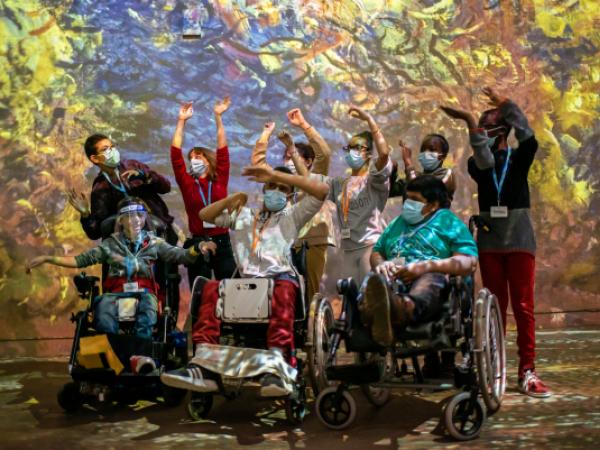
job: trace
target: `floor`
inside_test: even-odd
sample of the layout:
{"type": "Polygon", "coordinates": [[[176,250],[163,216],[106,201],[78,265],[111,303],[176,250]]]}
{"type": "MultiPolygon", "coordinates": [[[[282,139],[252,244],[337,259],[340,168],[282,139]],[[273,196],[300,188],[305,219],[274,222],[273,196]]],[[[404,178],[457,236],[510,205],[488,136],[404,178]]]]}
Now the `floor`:
{"type": "MultiPolygon", "coordinates": [[[[0,359],[0,432],[2,449],[126,449],[141,448],[145,450],[175,448],[179,450],[190,448],[223,449],[251,448],[262,449],[320,449],[459,448],[598,448],[596,443],[600,440],[600,382],[597,375],[600,371],[600,331],[592,330],[574,331],[538,332],[538,371],[556,394],[548,400],[531,399],[517,393],[515,387],[515,345],[508,345],[508,389],[501,410],[487,421],[479,439],[465,443],[457,443],[444,436],[439,421],[444,402],[453,392],[423,393],[395,391],[391,401],[379,410],[370,406],[358,390],[352,392],[358,403],[358,415],[353,427],[343,431],[331,431],[322,426],[314,414],[309,414],[300,428],[294,428],[286,423],[284,412],[278,404],[258,400],[253,392],[246,392],[234,401],[216,400],[208,420],[193,423],[188,417],[184,405],[172,408],[149,402],[141,402],[129,407],[110,407],[100,412],[87,408],[74,415],[65,415],[56,402],[56,392],[68,380],[65,356],[48,359],[0,359]]],[[[511,332],[507,339],[513,343],[516,337],[511,332]]]]}

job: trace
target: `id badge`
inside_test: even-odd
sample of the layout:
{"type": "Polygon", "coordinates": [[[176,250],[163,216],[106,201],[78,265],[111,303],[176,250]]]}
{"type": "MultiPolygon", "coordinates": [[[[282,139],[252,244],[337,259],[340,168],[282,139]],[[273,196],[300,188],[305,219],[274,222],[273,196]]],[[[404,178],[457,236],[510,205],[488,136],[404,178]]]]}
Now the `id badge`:
{"type": "Polygon", "coordinates": [[[203,228],[205,229],[212,228],[216,228],[216,226],[215,224],[204,221],[203,222],[203,228]]]}
{"type": "Polygon", "coordinates": [[[351,237],[351,232],[349,228],[342,228],[341,233],[342,240],[343,239],[350,239],[351,237]]]}
{"type": "Polygon", "coordinates": [[[507,218],[508,216],[508,210],[507,206],[492,206],[490,209],[490,217],[493,218],[507,218]]]}
{"type": "Polygon", "coordinates": [[[123,292],[139,292],[140,290],[138,282],[130,282],[126,283],[123,283],[123,292]]]}

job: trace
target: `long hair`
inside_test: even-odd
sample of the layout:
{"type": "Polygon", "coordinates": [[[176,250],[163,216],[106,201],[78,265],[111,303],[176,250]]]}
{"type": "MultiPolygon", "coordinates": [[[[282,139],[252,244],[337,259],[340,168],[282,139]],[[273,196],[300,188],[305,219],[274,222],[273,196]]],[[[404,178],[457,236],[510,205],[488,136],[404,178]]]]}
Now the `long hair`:
{"type": "Polygon", "coordinates": [[[208,163],[209,167],[209,172],[207,176],[212,182],[217,178],[216,165],[216,153],[209,149],[204,147],[196,146],[191,149],[188,153],[188,161],[194,153],[199,153],[203,155],[206,159],[208,163]]]}

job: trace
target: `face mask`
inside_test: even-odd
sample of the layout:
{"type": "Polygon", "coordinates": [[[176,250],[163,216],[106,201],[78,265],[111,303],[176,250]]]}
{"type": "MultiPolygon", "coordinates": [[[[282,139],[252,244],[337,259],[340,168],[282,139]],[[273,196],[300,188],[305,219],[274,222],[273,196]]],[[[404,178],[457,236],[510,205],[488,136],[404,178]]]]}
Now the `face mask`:
{"type": "Polygon", "coordinates": [[[412,225],[417,223],[423,220],[422,210],[425,205],[425,203],[409,199],[406,199],[403,205],[402,216],[406,222],[412,225]]]}
{"type": "Polygon", "coordinates": [[[296,174],[297,173],[296,168],[292,160],[289,160],[284,164],[286,168],[287,168],[294,174],[296,174]]]}
{"type": "Polygon", "coordinates": [[[113,147],[105,152],[104,153],[105,160],[104,161],[104,165],[105,165],[112,168],[117,167],[120,161],[120,154],[117,148],[113,147]]]}
{"type": "Polygon", "coordinates": [[[203,160],[199,159],[191,159],[190,162],[191,166],[190,170],[190,174],[194,176],[202,176],[206,173],[207,169],[207,165],[206,164],[203,160]]]}
{"type": "MultiPolygon", "coordinates": [[[[488,135],[487,140],[488,149],[489,148],[491,149],[494,145],[498,136],[490,137],[488,135]]],[[[487,137],[487,133],[486,131],[486,135],[487,137]]]]}
{"type": "Polygon", "coordinates": [[[282,210],[286,206],[287,202],[287,196],[283,192],[276,190],[266,190],[264,194],[264,204],[267,209],[272,212],[276,212],[282,210]]]}
{"type": "Polygon", "coordinates": [[[351,169],[359,169],[365,164],[365,160],[362,157],[360,151],[354,150],[350,150],[345,156],[345,158],[346,162],[351,169]]]}
{"type": "Polygon", "coordinates": [[[429,151],[424,151],[419,154],[418,158],[419,162],[425,171],[433,171],[441,165],[442,161],[438,159],[438,153],[429,151]]]}

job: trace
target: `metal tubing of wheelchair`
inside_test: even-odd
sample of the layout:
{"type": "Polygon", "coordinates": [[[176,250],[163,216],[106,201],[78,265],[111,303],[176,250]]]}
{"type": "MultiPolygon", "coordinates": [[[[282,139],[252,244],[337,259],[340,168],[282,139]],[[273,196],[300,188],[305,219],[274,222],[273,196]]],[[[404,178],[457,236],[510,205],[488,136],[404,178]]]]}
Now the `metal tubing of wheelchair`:
{"type": "Polygon", "coordinates": [[[425,383],[421,383],[399,382],[387,381],[389,382],[382,382],[370,384],[368,385],[374,388],[388,388],[412,390],[418,389],[434,391],[443,391],[455,389],[454,384],[448,383],[435,384],[425,383]]]}

